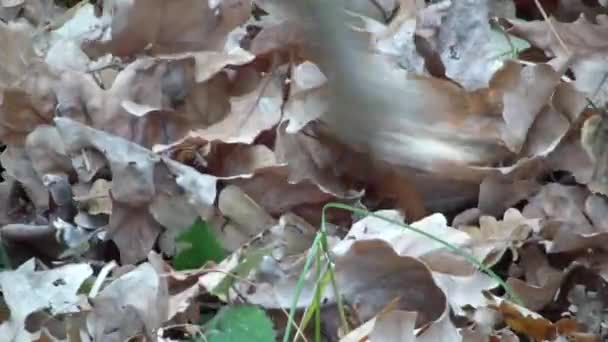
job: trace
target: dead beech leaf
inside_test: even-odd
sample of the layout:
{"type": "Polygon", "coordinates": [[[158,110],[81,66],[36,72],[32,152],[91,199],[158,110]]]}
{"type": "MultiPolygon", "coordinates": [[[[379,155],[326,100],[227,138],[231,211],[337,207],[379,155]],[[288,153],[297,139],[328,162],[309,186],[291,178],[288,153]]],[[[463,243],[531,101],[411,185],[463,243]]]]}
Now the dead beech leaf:
{"type": "Polygon", "coordinates": [[[534,311],[540,310],[553,301],[554,297],[558,290],[564,277],[564,273],[550,266],[546,257],[542,251],[535,245],[526,245],[520,252],[520,260],[519,265],[523,268],[525,281],[515,278],[510,278],[506,281],[520,297],[524,302],[527,308],[534,311]]]}
{"type": "Polygon", "coordinates": [[[123,139],[89,127],[67,118],[57,118],[54,122],[65,144],[68,155],[74,155],[86,148],[92,148],[104,154],[109,163],[113,178],[112,183],[112,196],[114,201],[122,202],[134,206],[150,202],[155,194],[154,173],[154,165],[160,162],[160,158],[147,149],[123,139]]]}
{"type": "Polygon", "coordinates": [[[48,125],[40,125],[27,136],[25,143],[26,151],[28,156],[32,161],[32,166],[40,178],[47,174],[68,174],[72,172],[72,165],[71,160],[67,157],[63,143],[59,134],[56,128],[48,125]]]}
{"type": "Polygon", "coordinates": [[[0,128],[0,136],[4,142],[14,142],[22,145],[25,136],[39,124],[50,123],[55,105],[55,101],[52,91],[54,76],[33,49],[31,37],[31,28],[25,23],[8,23],[0,22],[0,44],[3,48],[3,52],[0,56],[0,93],[0,117],[2,121],[0,128]]]}
{"type": "MultiPolygon", "coordinates": [[[[388,304],[396,300],[396,309],[418,312],[416,325],[420,326],[439,319],[446,309],[446,298],[442,291],[435,285],[431,273],[423,263],[411,257],[397,255],[390,245],[380,240],[371,240],[359,241],[345,240],[341,243],[341,248],[334,250],[336,254],[335,265],[336,278],[345,301],[356,307],[359,317],[363,320],[371,319],[388,304]],[[405,288],[402,284],[409,284],[405,288]]],[[[248,300],[268,308],[290,307],[291,297],[304,261],[301,257],[291,267],[272,278],[267,278],[265,282],[257,282],[255,289],[250,289],[247,295],[248,300]]],[[[306,307],[314,298],[314,268],[306,277],[304,288],[296,307],[306,307]]],[[[335,301],[335,294],[329,289],[324,293],[327,303],[335,301]]]]}
{"type": "Polygon", "coordinates": [[[476,254],[485,256],[484,263],[489,266],[494,264],[500,260],[505,252],[509,249],[515,254],[518,249],[533,232],[539,232],[541,228],[540,219],[525,218],[517,209],[511,208],[504,213],[503,221],[500,221],[491,216],[481,216],[479,219],[479,228],[472,226],[465,226],[460,228],[472,237],[473,241],[471,242],[473,249],[478,250],[476,254]]]}
{"type": "MultiPolygon", "coordinates": [[[[557,146],[555,150],[548,155],[546,161],[549,168],[553,170],[562,170],[570,172],[574,177],[578,183],[584,184],[588,184],[592,181],[594,172],[595,164],[592,159],[588,154],[581,140],[581,136],[577,134],[572,135],[567,137],[557,146]]],[[[602,193],[600,186],[596,190],[602,193]]],[[[602,183],[595,182],[596,186],[602,183]]]]}
{"type": "Polygon", "coordinates": [[[233,185],[229,185],[222,190],[218,196],[218,208],[224,217],[230,220],[225,226],[217,230],[218,236],[222,236],[223,245],[229,250],[235,250],[256,235],[276,224],[276,221],[238,187],[233,185]]]}
{"type": "Polygon", "coordinates": [[[340,247],[336,246],[336,276],[342,293],[347,301],[356,307],[361,319],[366,320],[370,319],[392,300],[399,298],[398,309],[419,312],[416,321],[417,326],[438,320],[444,312],[446,304],[446,296],[434,282],[429,270],[419,260],[406,256],[399,256],[389,244],[381,240],[367,240],[351,241],[345,240],[340,247]],[[399,284],[410,284],[406,290],[399,284]]]}
{"type": "MultiPolygon", "coordinates": [[[[238,186],[267,212],[271,215],[279,215],[289,211],[293,211],[301,206],[308,205],[318,205],[327,202],[334,198],[331,194],[322,191],[318,186],[311,182],[307,181],[296,183],[289,183],[289,171],[287,167],[283,166],[276,166],[256,170],[251,178],[235,179],[228,182],[238,186]]],[[[314,215],[318,217],[318,212],[314,215]]]]}
{"type": "Polygon", "coordinates": [[[110,53],[116,56],[131,56],[146,50],[157,54],[176,53],[200,50],[217,50],[223,45],[226,35],[233,29],[247,20],[251,11],[251,2],[239,0],[226,0],[210,3],[206,1],[180,0],[166,4],[162,1],[137,1],[118,1],[113,3],[111,22],[111,39],[107,41],[98,41],[89,43],[87,48],[110,53]]]}
{"type": "Polygon", "coordinates": [[[605,102],[608,91],[602,75],[608,72],[608,65],[605,59],[605,55],[608,50],[608,41],[606,37],[608,33],[608,15],[598,15],[593,23],[585,16],[580,16],[573,22],[561,22],[551,17],[551,24],[569,51],[566,51],[546,22],[541,20],[529,22],[518,19],[508,19],[510,26],[507,31],[529,41],[532,45],[544,50],[555,58],[550,62],[557,65],[566,62],[570,62],[572,70],[576,78],[574,84],[577,89],[585,93],[594,101],[605,102]]]}
{"type": "Polygon", "coordinates": [[[166,279],[160,276],[161,270],[152,265],[157,261],[152,260],[141,265],[116,279],[104,288],[96,297],[91,299],[93,310],[87,317],[87,326],[90,334],[97,340],[116,342],[122,341],[138,334],[144,334],[149,340],[156,335],[156,331],[167,318],[168,312],[168,297],[166,279]]]}
{"type": "Polygon", "coordinates": [[[128,206],[120,203],[114,202],[112,206],[112,212],[107,233],[108,238],[112,239],[119,249],[122,264],[134,264],[144,259],[152,249],[157,238],[161,231],[161,226],[154,219],[146,207],[140,208],[128,206]]]}
{"type": "Polygon", "coordinates": [[[498,308],[502,315],[504,320],[509,326],[514,331],[525,335],[537,341],[543,341],[547,340],[552,341],[557,337],[557,328],[548,320],[539,315],[532,312],[524,308],[508,302],[506,301],[501,301],[498,308]]]}
{"type": "Polygon", "coordinates": [[[78,312],[79,297],[77,292],[84,281],[94,273],[88,264],[72,264],[52,269],[41,271],[35,271],[35,259],[30,259],[14,271],[5,271],[0,273],[0,286],[4,296],[4,300],[10,311],[10,319],[0,324],[0,332],[4,338],[17,341],[31,340],[34,336],[25,329],[26,320],[30,314],[43,309],[47,309],[54,315],[58,314],[78,312]]]}
{"type": "Polygon", "coordinates": [[[320,117],[327,111],[329,103],[328,94],[327,79],[318,66],[310,62],[306,61],[294,67],[292,71],[292,80],[289,97],[284,108],[284,119],[289,121],[288,125],[285,129],[287,133],[293,134],[303,128],[307,123],[320,117]]]}
{"type": "Polygon", "coordinates": [[[185,141],[199,140],[208,141],[219,141],[227,143],[240,143],[251,144],[254,140],[262,131],[270,129],[278,123],[281,118],[281,111],[282,99],[281,88],[277,83],[277,79],[271,75],[261,80],[257,88],[253,92],[230,100],[231,104],[230,113],[220,121],[204,129],[195,130],[186,137],[185,141]]]}
{"type": "Polygon", "coordinates": [[[98,179],[92,183],[87,194],[73,198],[77,201],[85,205],[88,213],[92,215],[105,214],[110,215],[112,212],[112,203],[110,195],[111,187],[111,183],[104,179],[98,179]]]}
{"type": "Polygon", "coordinates": [[[332,146],[327,143],[323,143],[317,139],[303,133],[290,134],[286,132],[286,125],[282,124],[277,127],[277,136],[275,142],[275,153],[277,157],[277,163],[286,164],[289,171],[288,183],[299,183],[308,180],[317,185],[322,191],[327,192],[338,198],[356,198],[362,194],[351,189],[340,178],[342,172],[344,174],[343,165],[336,165],[336,161],[340,159],[341,155],[347,154],[348,151],[341,150],[336,146],[332,146]]]}
{"type": "Polygon", "coordinates": [[[481,213],[496,216],[500,215],[509,208],[514,206],[522,200],[534,194],[540,189],[540,185],[537,181],[524,178],[522,179],[512,179],[512,177],[501,175],[492,175],[485,178],[480,185],[479,194],[478,206],[481,213]]]}
{"type": "Polygon", "coordinates": [[[146,256],[154,244],[161,229],[160,223],[167,225],[166,229],[182,229],[185,221],[187,226],[199,215],[205,218],[211,216],[211,208],[216,196],[216,177],[202,174],[189,167],[171,160],[167,160],[136,144],[101,131],[96,130],[66,118],[57,118],[55,122],[66,148],[68,155],[80,155],[81,150],[92,149],[102,153],[109,162],[112,179],[111,189],[112,211],[110,222],[109,235],[119,247],[123,263],[134,263],[146,256]],[[180,213],[183,220],[176,220],[173,213],[180,213]]]}
{"type": "Polygon", "coordinates": [[[195,81],[199,83],[205,82],[209,80],[215,75],[221,71],[227,66],[240,66],[251,62],[255,57],[254,55],[238,46],[226,48],[231,48],[227,51],[222,52],[214,51],[204,51],[177,53],[175,54],[159,55],[155,58],[162,60],[166,60],[169,61],[186,59],[190,58],[194,59],[195,64],[194,77],[195,81]]]}
{"type": "Polygon", "coordinates": [[[414,331],[417,313],[397,310],[396,310],[383,314],[379,315],[376,319],[373,329],[370,334],[369,337],[370,342],[397,341],[408,342],[415,342],[414,331]]]}
{"type": "MultiPolygon", "coordinates": [[[[358,240],[380,239],[385,241],[395,248],[396,252],[400,255],[405,255],[419,258],[424,257],[430,257],[432,254],[444,251],[444,245],[432,240],[425,236],[413,231],[372,216],[368,216],[360,220],[353,224],[346,238],[358,240]]],[[[441,214],[437,213],[410,224],[414,228],[420,229],[453,245],[463,247],[463,248],[471,243],[471,236],[465,232],[447,226],[447,219],[441,214]]],[[[403,218],[401,214],[394,210],[382,210],[374,214],[399,222],[403,222],[403,218]]],[[[434,267],[430,265],[431,270],[434,267]]]]}
{"type": "Polygon", "coordinates": [[[503,92],[503,116],[506,126],[502,129],[501,136],[511,151],[519,152],[524,144],[530,128],[536,119],[542,108],[549,100],[560,80],[560,75],[550,66],[546,64],[540,64],[532,66],[523,66],[510,62],[500,69],[490,82],[492,88],[503,92]]]}
{"type": "Polygon", "coordinates": [[[33,63],[39,59],[32,46],[32,42],[30,37],[31,33],[31,28],[26,24],[22,22],[18,23],[14,22],[5,23],[0,21],[0,43],[3,47],[3,53],[0,58],[0,87],[5,88],[10,87],[21,80],[33,63]]]}
{"type": "Polygon", "coordinates": [[[49,208],[49,195],[48,191],[34,168],[32,163],[27,154],[25,149],[11,144],[4,150],[0,156],[0,162],[5,169],[7,174],[22,184],[25,191],[37,210],[43,211],[49,208]]]}
{"type": "Polygon", "coordinates": [[[566,186],[555,183],[551,183],[545,186],[538,195],[530,199],[530,203],[524,208],[524,216],[532,218],[541,218],[543,223],[542,234],[544,238],[550,242],[547,247],[547,251],[551,253],[600,248],[608,240],[608,233],[602,219],[598,217],[598,211],[606,205],[604,200],[591,195],[587,189],[579,186],[566,186]]]}
{"type": "Polygon", "coordinates": [[[507,49],[508,45],[504,43],[504,37],[494,34],[489,23],[489,6],[496,1],[476,0],[467,2],[457,1],[448,1],[431,5],[421,11],[417,31],[424,35],[436,49],[445,67],[445,75],[451,79],[456,81],[467,89],[474,90],[487,86],[492,76],[502,64],[497,57],[500,47],[507,49]]]}
{"type": "Polygon", "coordinates": [[[580,135],[580,142],[575,142],[576,146],[583,150],[585,155],[583,158],[587,163],[582,165],[588,167],[587,172],[591,172],[588,182],[588,186],[590,190],[604,194],[608,193],[608,182],[605,175],[608,174],[608,162],[606,159],[608,155],[605,151],[604,145],[607,138],[607,130],[606,121],[601,115],[593,115],[584,122],[580,135]]]}
{"type": "Polygon", "coordinates": [[[271,167],[280,166],[274,152],[264,145],[229,144],[217,143],[212,143],[201,148],[202,151],[208,147],[210,151],[206,158],[208,162],[207,172],[224,179],[244,178],[249,177],[254,174],[256,170],[271,167]]]}
{"type": "Polygon", "coordinates": [[[281,22],[264,27],[251,42],[249,50],[253,54],[257,56],[266,55],[276,51],[288,50],[290,48],[300,48],[300,50],[306,45],[306,37],[304,32],[305,28],[298,20],[283,20],[281,22]]]}
{"type": "Polygon", "coordinates": [[[141,58],[130,64],[117,75],[110,89],[106,90],[101,89],[89,75],[72,71],[63,73],[60,81],[55,88],[59,104],[58,110],[62,115],[78,119],[83,122],[91,122],[91,126],[137,142],[145,146],[150,146],[158,141],[159,137],[150,137],[145,133],[154,129],[152,120],[146,117],[147,113],[169,109],[167,103],[167,92],[163,92],[166,82],[163,77],[169,67],[165,62],[158,62],[151,59],[141,58]]]}

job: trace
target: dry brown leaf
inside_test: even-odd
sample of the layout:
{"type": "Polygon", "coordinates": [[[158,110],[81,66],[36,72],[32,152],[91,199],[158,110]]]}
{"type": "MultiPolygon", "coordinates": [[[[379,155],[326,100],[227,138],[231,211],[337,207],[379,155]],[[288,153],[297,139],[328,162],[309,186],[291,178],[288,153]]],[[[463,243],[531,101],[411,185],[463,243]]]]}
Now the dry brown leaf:
{"type": "Polygon", "coordinates": [[[153,53],[175,53],[202,50],[221,50],[227,34],[233,29],[247,20],[251,11],[251,2],[240,0],[226,0],[210,3],[206,1],[180,0],[166,3],[161,0],[145,1],[138,0],[134,1],[117,1],[112,3],[111,13],[111,39],[107,41],[98,41],[87,44],[88,49],[111,53],[116,56],[132,56],[145,51],[153,53]]]}
{"type": "Polygon", "coordinates": [[[27,136],[25,143],[26,153],[32,162],[32,166],[40,178],[47,174],[70,174],[73,168],[71,160],[67,157],[63,143],[59,134],[55,127],[47,125],[40,125],[27,136]]]}
{"type": "Polygon", "coordinates": [[[7,174],[22,184],[27,195],[34,205],[37,211],[41,212],[49,208],[49,193],[33,166],[32,162],[29,158],[24,148],[9,144],[0,156],[0,162],[5,169],[7,174]]]}
{"type": "Polygon", "coordinates": [[[598,217],[598,213],[606,204],[604,199],[590,194],[588,190],[580,186],[566,186],[555,183],[550,183],[544,187],[539,194],[530,199],[529,204],[523,209],[526,217],[542,219],[542,236],[549,241],[547,248],[548,253],[555,253],[593,248],[601,248],[608,238],[608,233],[605,229],[606,225],[598,217]]]}
{"type": "Polygon", "coordinates": [[[528,22],[517,19],[509,19],[508,21],[512,27],[508,28],[508,32],[527,40],[533,45],[546,51],[550,56],[556,58],[550,62],[556,65],[571,62],[571,67],[576,78],[574,84],[577,89],[587,94],[593,101],[606,102],[608,91],[602,76],[608,71],[608,64],[605,58],[608,47],[608,15],[600,15],[595,18],[596,23],[590,22],[586,16],[579,16],[575,22],[561,22],[551,18],[551,24],[555,29],[560,38],[557,38],[546,21],[536,21],[528,22]],[[567,51],[562,45],[566,45],[567,51]]]}
{"type": "Polygon", "coordinates": [[[512,151],[519,152],[526,140],[529,131],[536,119],[542,108],[549,100],[560,80],[560,76],[551,66],[544,64],[532,66],[524,66],[512,62],[506,63],[505,67],[498,71],[491,81],[491,88],[502,92],[503,106],[503,117],[506,125],[501,132],[503,140],[512,151]]]}
{"type": "Polygon", "coordinates": [[[6,23],[0,22],[0,44],[4,47],[0,59],[0,116],[2,123],[0,130],[0,136],[5,143],[13,143],[22,144],[24,137],[38,125],[50,123],[56,102],[52,93],[54,78],[42,60],[35,52],[32,46],[31,29],[24,23],[6,23]]]}
{"type": "Polygon", "coordinates": [[[286,164],[289,171],[288,182],[296,184],[302,182],[309,181],[319,186],[322,191],[329,193],[338,198],[346,198],[350,199],[358,197],[362,195],[362,193],[352,190],[339,178],[345,173],[344,166],[336,162],[349,152],[344,151],[303,133],[290,134],[286,132],[287,125],[283,124],[277,128],[277,136],[275,142],[275,153],[279,164],[286,164]]]}
{"type": "Polygon", "coordinates": [[[105,214],[110,215],[112,212],[112,203],[110,195],[111,189],[111,183],[104,179],[98,179],[92,183],[88,192],[82,196],[76,197],[74,199],[85,205],[88,213],[92,215],[105,214]]]}
{"type": "Polygon", "coordinates": [[[471,226],[465,226],[460,228],[469,234],[473,240],[471,244],[477,255],[484,256],[483,262],[489,266],[499,262],[505,252],[509,249],[516,255],[518,249],[534,231],[536,234],[541,229],[539,219],[532,219],[524,217],[517,209],[511,208],[504,213],[503,221],[500,221],[491,216],[481,216],[479,219],[479,228],[471,226]]]}
{"type": "Polygon", "coordinates": [[[107,233],[108,238],[112,240],[118,247],[122,264],[135,264],[144,259],[152,249],[156,240],[162,229],[149,212],[147,207],[133,207],[120,203],[114,202],[112,206],[112,212],[107,233]]]}
{"type": "MultiPolygon", "coordinates": [[[[240,143],[251,144],[259,134],[266,130],[269,130],[279,122],[281,118],[282,97],[281,88],[275,75],[270,74],[269,76],[261,80],[255,90],[248,94],[235,98],[231,98],[231,109],[229,114],[220,121],[204,129],[194,130],[182,141],[186,142],[193,141],[202,141],[206,142],[215,141],[219,141],[227,143],[240,143]]],[[[178,145],[184,142],[177,142],[178,145]]]]}
{"type": "Polygon", "coordinates": [[[592,181],[594,172],[595,164],[585,149],[584,145],[582,144],[580,135],[576,134],[572,134],[564,139],[556,148],[556,149],[547,156],[547,164],[550,169],[566,171],[570,172],[578,183],[584,184],[588,184],[592,181]]]}
{"type": "MultiPolygon", "coordinates": [[[[251,178],[247,179],[236,179],[229,182],[238,186],[267,212],[271,215],[279,215],[287,212],[296,210],[298,207],[306,205],[316,205],[325,203],[335,198],[331,194],[323,192],[318,186],[308,181],[293,184],[288,182],[289,172],[288,168],[284,166],[277,166],[257,170],[251,178]]],[[[316,211],[314,218],[318,219],[321,211],[316,211]]]]}
{"type": "Polygon", "coordinates": [[[349,243],[350,247],[341,253],[337,252],[335,273],[342,293],[347,301],[356,307],[360,319],[365,320],[370,319],[395,298],[399,298],[398,308],[402,310],[419,312],[415,324],[419,326],[437,320],[442,316],[446,305],[446,296],[434,282],[430,272],[421,262],[411,257],[399,256],[389,244],[380,240],[362,240],[349,243]],[[406,289],[402,284],[410,284],[406,289]]]}
{"type": "Polygon", "coordinates": [[[497,1],[478,0],[474,1],[448,1],[429,6],[422,13],[418,31],[428,39],[435,48],[445,66],[445,75],[460,84],[467,89],[473,90],[486,87],[493,74],[501,67],[501,62],[496,57],[496,37],[491,30],[489,22],[489,5],[497,1]],[[451,6],[445,5],[451,2],[451,6]]]}
{"type": "Polygon", "coordinates": [[[193,169],[173,161],[163,159],[144,148],[128,141],[88,127],[66,118],[57,118],[56,125],[65,145],[68,155],[79,155],[83,149],[93,149],[103,154],[108,161],[112,175],[111,193],[112,203],[112,212],[110,223],[109,235],[119,247],[123,263],[134,263],[146,256],[154,244],[163,224],[169,230],[186,228],[198,216],[209,217],[211,213],[210,209],[215,200],[216,190],[216,178],[208,175],[201,174],[193,169]]]}
{"type": "Polygon", "coordinates": [[[499,305],[498,308],[502,315],[504,320],[512,330],[525,335],[537,341],[543,341],[547,340],[552,341],[557,337],[557,328],[548,320],[539,315],[532,312],[524,308],[503,300],[499,305]]]}
{"type": "MultiPolygon", "coordinates": [[[[461,312],[461,307],[468,305],[475,307],[483,305],[484,301],[482,292],[496,287],[497,282],[484,274],[478,272],[466,261],[459,256],[447,250],[444,246],[420,234],[389,223],[383,220],[369,216],[355,223],[343,242],[333,248],[338,253],[353,241],[366,241],[378,239],[390,244],[398,255],[416,257],[427,265],[431,270],[436,283],[446,295],[448,301],[455,312],[461,312]]],[[[448,227],[445,218],[439,214],[435,214],[410,225],[422,230],[451,244],[472,253],[482,260],[493,248],[478,248],[472,238],[467,233],[448,227]]],[[[403,220],[396,211],[382,211],[375,214],[398,221],[403,220]]]]}
{"type": "Polygon", "coordinates": [[[581,167],[587,167],[587,171],[584,175],[589,177],[587,185],[591,191],[597,192],[604,194],[608,194],[608,179],[606,176],[608,168],[608,161],[605,159],[608,155],[605,151],[606,132],[606,120],[601,115],[593,115],[586,120],[583,125],[580,134],[580,140],[573,144],[584,151],[582,158],[586,163],[580,165],[575,171],[579,171],[581,167]]]}
{"type": "Polygon", "coordinates": [[[288,125],[285,129],[287,133],[295,133],[305,126],[309,122],[315,120],[323,115],[327,110],[329,103],[327,97],[329,94],[327,84],[327,78],[318,67],[319,66],[307,61],[293,67],[291,78],[289,97],[284,107],[284,120],[289,121],[288,125]]]}
{"type": "Polygon", "coordinates": [[[252,54],[259,56],[268,55],[276,51],[281,51],[293,49],[296,51],[304,50],[307,42],[306,37],[304,33],[305,27],[296,20],[286,20],[281,22],[269,25],[263,28],[254,38],[251,42],[249,49],[252,54]]]}
{"type": "Polygon", "coordinates": [[[584,213],[584,204],[588,194],[587,190],[578,186],[567,186],[556,183],[551,183],[544,186],[538,194],[530,199],[523,212],[526,217],[544,219],[554,221],[574,223],[577,227],[576,233],[589,233],[594,231],[590,223],[584,213]]]}
{"type": "MultiPolygon", "coordinates": [[[[410,312],[399,310],[395,310],[379,316],[376,319],[374,327],[369,336],[369,340],[373,342],[394,341],[411,342],[415,341],[414,331],[417,314],[414,312],[410,312]]],[[[343,340],[342,342],[347,342],[343,340]]]]}
{"type": "Polygon", "coordinates": [[[168,298],[166,278],[161,277],[162,269],[157,266],[161,260],[158,256],[151,254],[148,262],[143,263],[136,268],[114,280],[101,291],[96,297],[91,299],[93,309],[87,318],[87,326],[90,334],[97,340],[116,342],[122,341],[138,334],[142,334],[152,340],[156,335],[157,329],[167,320],[168,310],[168,298]]]}
{"type": "Polygon", "coordinates": [[[48,309],[51,314],[55,315],[65,313],[75,313],[79,311],[79,298],[78,291],[85,280],[93,274],[91,266],[85,263],[68,265],[48,270],[35,270],[35,259],[30,259],[13,271],[7,271],[0,273],[0,286],[5,297],[5,302],[10,311],[10,319],[3,322],[0,326],[0,333],[6,340],[23,341],[31,341],[34,336],[25,328],[26,320],[30,314],[43,309],[48,309]]]}
{"type": "Polygon", "coordinates": [[[536,180],[523,178],[524,179],[514,179],[503,175],[487,176],[482,182],[480,186],[479,193],[478,206],[481,213],[496,216],[500,215],[510,208],[514,206],[523,200],[535,194],[540,189],[540,185],[536,180]]]}
{"type": "Polygon", "coordinates": [[[89,122],[94,128],[101,129],[125,138],[133,140],[145,146],[150,146],[155,143],[164,142],[156,140],[163,137],[147,137],[146,130],[152,123],[146,124],[148,113],[168,108],[163,102],[167,95],[163,90],[163,75],[167,73],[168,66],[163,62],[158,63],[150,59],[139,59],[129,65],[117,75],[110,89],[106,91],[102,90],[90,76],[74,72],[65,72],[56,88],[59,105],[59,111],[62,115],[77,118],[83,122],[89,122]]]}
{"type": "MultiPolygon", "coordinates": [[[[367,320],[372,318],[391,302],[398,301],[396,308],[408,311],[418,311],[416,325],[423,325],[441,318],[446,308],[446,298],[442,291],[435,285],[432,275],[426,266],[415,258],[397,255],[392,247],[384,241],[378,240],[355,241],[344,240],[341,248],[334,250],[336,254],[335,265],[336,280],[340,287],[340,293],[346,301],[355,307],[360,319],[367,320]],[[402,284],[409,284],[405,289],[402,284]]],[[[257,283],[255,289],[250,288],[246,295],[249,301],[263,306],[267,308],[288,307],[292,300],[292,294],[303,265],[299,262],[282,272],[286,272],[281,277],[271,278],[264,282],[257,283]]],[[[304,307],[313,300],[315,271],[313,268],[307,276],[305,285],[297,306],[304,307]]],[[[325,302],[333,302],[335,294],[329,288],[323,295],[325,302]]]]}
{"type": "Polygon", "coordinates": [[[210,149],[209,155],[205,156],[208,161],[206,171],[223,179],[242,178],[251,177],[257,170],[269,167],[275,167],[281,165],[277,161],[275,154],[272,150],[264,145],[257,145],[235,144],[212,143],[205,146],[201,149],[210,149]]]}
{"type": "Polygon", "coordinates": [[[216,232],[223,242],[223,246],[230,251],[235,250],[256,235],[276,224],[276,221],[238,187],[233,185],[229,185],[222,190],[218,196],[218,208],[221,212],[223,217],[229,220],[226,222],[219,222],[214,226],[216,232]]]}
{"type": "Polygon", "coordinates": [[[587,18],[594,20],[597,15],[608,14],[608,8],[602,5],[602,0],[593,2],[582,0],[559,0],[557,7],[552,14],[557,20],[564,22],[573,22],[580,18],[582,14],[587,18]]]}
{"type": "Polygon", "coordinates": [[[538,311],[544,308],[548,304],[552,302],[561,284],[564,274],[560,271],[550,266],[546,257],[536,245],[526,245],[520,252],[521,259],[518,265],[523,266],[525,281],[514,278],[510,278],[506,281],[520,297],[524,301],[525,307],[533,311],[538,311]]]}

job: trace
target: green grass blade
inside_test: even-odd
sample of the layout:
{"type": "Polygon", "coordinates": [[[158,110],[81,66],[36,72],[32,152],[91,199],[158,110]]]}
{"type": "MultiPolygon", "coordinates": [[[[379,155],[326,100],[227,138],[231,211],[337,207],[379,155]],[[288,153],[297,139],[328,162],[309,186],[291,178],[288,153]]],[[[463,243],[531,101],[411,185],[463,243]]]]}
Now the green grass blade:
{"type": "MultiPolygon", "coordinates": [[[[289,315],[289,322],[295,322],[295,314],[297,305],[305,282],[305,278],[312,264],[316,259],[316,257],[319,252],[321,233],[318,233],[315,238],[313,242],[305,263],[303,271],[301,273],[297,283],[295,292],[294,297],[292,301],[290,310],[289,315]]],[[[288,323],[283,338],[283,342],[288,342],[291,336],[291,331],[293,325],[288,323]]]]}

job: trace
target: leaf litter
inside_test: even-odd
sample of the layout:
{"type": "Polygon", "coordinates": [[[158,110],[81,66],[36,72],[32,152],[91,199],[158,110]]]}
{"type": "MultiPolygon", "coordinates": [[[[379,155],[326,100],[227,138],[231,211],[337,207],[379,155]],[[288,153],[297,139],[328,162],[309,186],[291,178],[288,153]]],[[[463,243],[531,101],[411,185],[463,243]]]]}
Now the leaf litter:
{"type": "Polygon", "coordinates": [[[608,198],[606,135],[608,12],[605,1],[369,0],[300,3],[274,0],[82,1],[0,1],[0,199],[0,333],[2,341],[221,341],[249,339],[256,341],[602,341],[608,339],[608,198]]]}

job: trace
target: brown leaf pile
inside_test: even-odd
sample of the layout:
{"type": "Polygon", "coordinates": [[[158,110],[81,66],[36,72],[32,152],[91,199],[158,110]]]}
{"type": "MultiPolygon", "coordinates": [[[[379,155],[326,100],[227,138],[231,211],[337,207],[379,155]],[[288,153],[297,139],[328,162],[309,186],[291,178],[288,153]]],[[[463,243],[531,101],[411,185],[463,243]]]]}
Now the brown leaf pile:
{"type": "Polygon", "coordinates": [[[197,334],[197,323],[211,296],[215,306],[245,301],[266,308],[280,337],[288,323],[283,311],[291,306],[300,274],[305,278],[297,306],[300,316],[313,302],[317,265],[303,274],[304,262],[321,224],[329,231],[328,257],[332,257],[339,293],[328,287],[323,298],[323,330],[330,341],[599,341],[608,339],[608,123],[605,110],[608,97],[608,10],[604,1],[450,0],[372,0],[295,2],[274,0],[129,0],[83,1],[69,8],[57,0],[0,1],[0,164],[0,237],[14,268],[0,273],[3,314],[0,330],[1,341],[123,341],[136,336],[152,341],[174,341],[197,334]],[[218,264],[189,271],[173,271],[169,260],[179,251],[175,237],[199,217],[207,222],[231,256],[218,264]],[[322,223],[322,207],[336,201],[392,219],[393,224],[374,216],[360,217],[341,210],[328,210],[322,223]],[[223,296],[216,291],[245,260],[262,254],[252,271],[239,275],[223,296]],[[519,298],[507,298],[498,281],[462,256],[468,253],[501,276],[519,298]],[[345,332],[338,319],[338,297],[348,306],[350,328],[345,332]],[[407,223],[452,245],[452,249],[393,222],[407,223]],[[90,291],[81,291],[84,281],[92,281],[90,291]]]}

